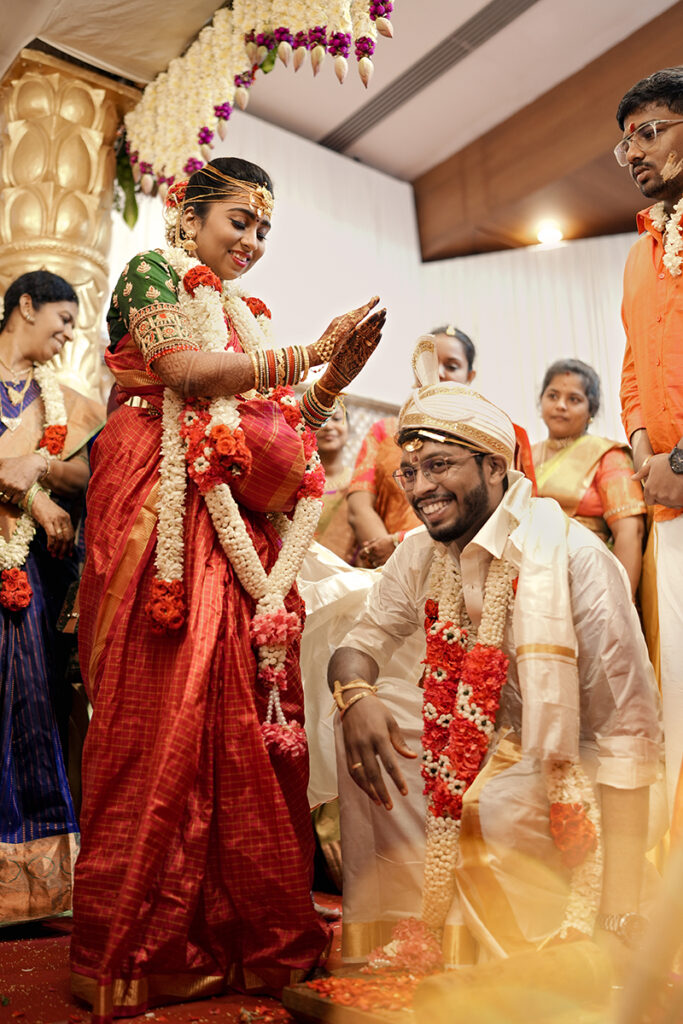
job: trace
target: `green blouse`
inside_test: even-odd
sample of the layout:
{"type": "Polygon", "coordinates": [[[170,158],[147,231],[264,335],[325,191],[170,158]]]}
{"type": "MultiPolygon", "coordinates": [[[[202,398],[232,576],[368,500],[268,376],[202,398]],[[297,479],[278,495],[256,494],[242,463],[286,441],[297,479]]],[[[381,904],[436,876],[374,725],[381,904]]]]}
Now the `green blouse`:
{"type": "Polygon", "coordinates": [[[115,287],[107,317],[111,350],[115,349],[123,337],[129,333],[140,349],[148,369],[154,359],[169,352],[200,347],[192,340],[188,321],[178,304],[179,277],[160,251],[154,250],[138,254],[125,267],[115,287]]]}

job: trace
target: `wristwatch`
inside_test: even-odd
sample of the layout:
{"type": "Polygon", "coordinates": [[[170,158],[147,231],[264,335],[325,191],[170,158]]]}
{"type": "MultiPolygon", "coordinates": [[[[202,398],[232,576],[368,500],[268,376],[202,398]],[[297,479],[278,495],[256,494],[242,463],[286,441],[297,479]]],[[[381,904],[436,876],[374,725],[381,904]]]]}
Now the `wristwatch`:
{"type": "Polygon", "coordinates": [[[669,454],[669,464],[672,470],[676,474],[683,474],[683,448],[675,446],[669,454]]]}
{"type": "Polygon", "coordinates": [[[636,948],[640,946],[643,940],[648,924],[648,919],[638,913],[630,912],[623,914],[597,914],[596,925],[602,930],[613,933],[619,938],[630,948],[636,948]]]}

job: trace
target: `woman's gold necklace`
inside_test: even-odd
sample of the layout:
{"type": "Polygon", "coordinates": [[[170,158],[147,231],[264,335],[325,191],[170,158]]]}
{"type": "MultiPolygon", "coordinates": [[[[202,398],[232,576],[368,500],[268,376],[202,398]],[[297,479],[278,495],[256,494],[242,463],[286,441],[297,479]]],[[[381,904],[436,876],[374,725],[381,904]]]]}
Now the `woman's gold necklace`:
{"type": "MultiPolygon", "coordinates": [[[[11,432],[15,431],[21,424],[22,420],[24,400],[33,379],[33,366],[31,366],[28,371],[25,383],[21,389],[18,389],[4,380],[0,381],[12,405],[19,406],[18,416],[12,417],[5,416],[0,409],[0,422],[11,432]]],[[[11,368],[0,359],[0,362],[4,367],[12,372],[11,368]]]]}

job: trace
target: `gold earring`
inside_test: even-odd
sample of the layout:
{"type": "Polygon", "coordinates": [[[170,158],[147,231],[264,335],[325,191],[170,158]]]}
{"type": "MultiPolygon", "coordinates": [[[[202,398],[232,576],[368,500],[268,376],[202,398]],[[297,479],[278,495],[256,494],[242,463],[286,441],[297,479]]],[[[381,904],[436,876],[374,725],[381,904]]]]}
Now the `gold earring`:
{"type": "Polygon", "coordinates": [[[28,312],[24,313],[22,311],[22,315],[27,322],[29,323],[33,323],[35,322],[35,318],[32,313],[28,312]]]}
{"type": "Polygon", "coordinates": [[[196,241],[194,240],[194,236],[189,235],[182,239],[181,240],[181,245],[188,255],[193,255],[196,251],[198,247],[196,241]]]}

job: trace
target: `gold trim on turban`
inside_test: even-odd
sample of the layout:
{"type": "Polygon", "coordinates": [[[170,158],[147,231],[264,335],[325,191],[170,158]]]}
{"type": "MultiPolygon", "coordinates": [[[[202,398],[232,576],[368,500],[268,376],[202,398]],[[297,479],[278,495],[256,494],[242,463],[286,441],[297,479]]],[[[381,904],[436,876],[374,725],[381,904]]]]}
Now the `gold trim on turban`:
{"type": "Polygon", "coordinates": [[[428,335],[419,338],[414,349],[412,364],[419,385],[399,413],[398,430],[399,437],[407,432],[434,431],[444,436],[444,440],[461,440],[468,448],[473,446],[480,451],[502,456],[509,468],[513,461],[516,444],[514,426],[506,413],[472,388],[460,383],[438,381],[439,370],[434,336],[428,335]]]}

